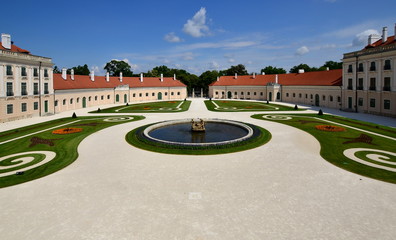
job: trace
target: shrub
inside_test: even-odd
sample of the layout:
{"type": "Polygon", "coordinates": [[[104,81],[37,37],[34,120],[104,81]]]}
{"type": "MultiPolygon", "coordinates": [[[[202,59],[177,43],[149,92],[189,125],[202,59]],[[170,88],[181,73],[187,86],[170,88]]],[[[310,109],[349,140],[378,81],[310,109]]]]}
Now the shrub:
{"type": "Polygon", "coordinates": [[[318,113],[318,115],[323,115],[323,112],[321,108],[318,113]]]}
{"type": "Polygon", "coordinates": [[[298,110],[298,108],[297,104],[295,104],[294,109],[294,110],[298,110]]]}
{"type": "Polygon", "coordinates": [[[98,108],[97,112],[101,112],[101,110],[102,109],[98,108]]]}
{"type": "Polygon", "coordinates": [[[73,112],[72,118],[77,118],[77,116],[75,112],[73,112]]]}

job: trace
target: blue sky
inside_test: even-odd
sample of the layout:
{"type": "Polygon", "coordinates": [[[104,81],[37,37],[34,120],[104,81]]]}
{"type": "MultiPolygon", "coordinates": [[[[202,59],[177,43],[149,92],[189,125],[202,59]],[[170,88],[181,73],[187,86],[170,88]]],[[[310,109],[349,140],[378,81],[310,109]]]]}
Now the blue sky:
{"type": "Polygon", "coordinates": [[[303,63],[317,67],[329,60],[340,61],[344,53],[361,49],[367,41],[367,35],[373,33],[382,34],[382,26],[388,26],[388,35],[394,35],[396,0],[382,0],[380,3],[366,0],[282,0],[275,1],[245,0],[219,1],[215,0],[165,1],[117,1],[85,1],[81,0],[55,1],[40,0],[22,1],[15,0],[2,5],[0,17],[0,33],[10,33],[15,45],[28,50],[35,55],[51,57],[56,66],[69,68],[74,66],[86,64],[99,75],[104,75],[103,66],[112,59],[128,61],[134,73],[146,72],[156,66],[165,65],[171,68],[180,68],[199,75],[202,71],[228,69],[231,65],[244,64],[249,72],[256,72],[268,65],[289,69],[293,66],[303,63]]]}

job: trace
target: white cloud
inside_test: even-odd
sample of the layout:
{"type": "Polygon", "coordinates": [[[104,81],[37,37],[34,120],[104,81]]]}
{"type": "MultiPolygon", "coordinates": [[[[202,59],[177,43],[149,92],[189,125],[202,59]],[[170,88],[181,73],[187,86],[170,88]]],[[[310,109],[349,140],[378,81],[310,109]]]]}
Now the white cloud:
{"type": "Polygon", "coordinates": [[[258,45],[258,43],[251,41],[234,41],[232,42],[228,41],[224,41],[222,42],[210,42],[198,43],[187,45],[182,46],[178,47],[181,50],[191,50],[200,49],[219,48],[227,48],[231,49],[247,47],[258,45]]]}
{"type": "Polygon", "coordinates": [[[164,40],[165,40],[172,43],[182,42],[183,41],[180,37],[176,36],[174,32],[171,32],[169,33],[164,36],[164,40]]]}
{"type": "Polygon", "coordinates": [[[209,69],[214,70],[218,70],[220,67],[220,65],[215,61],[213,61],[209,63],[209,69]]]}
{"type": "Polygon", "coordinates": [[[187,34],[192,36],[193,37],[202,37],[208,34],[209,30],[209,28],[206,24],[206,9],[202,7],[193,17],[193,18],[186,21],[188,22],[184,24],[183,31],[187,34]]]}
{"type": "Polygon", "coordinates": [[[182,54],[181,58],[184,60],[188,61],[189,60],[193,60],[194,58],[194,54],[191,52],[187,52],[183,54],[182,54]]]}
{"type": "Polygon", "coordinates": [[[235,59],[233,58],[229,58],[228,61],[228,63],[234,63],[235,61],[235,59]]]}
{"type": "Polygon", "coordinates": [[[302,56],[303,55],[307,54],[309,51],[308,47],[304,46],[301,47],[296,50],[296,55],[302,56]]]}
{"type": "Polygon", "coordinates": [[[353,40],[352,42],[352,46],[364,46],[368,44],[368,36],[372,34],[375,34],[380,35],[378,31],[373,29],[370,29],[366,30],[357,34],[353,40]]]}

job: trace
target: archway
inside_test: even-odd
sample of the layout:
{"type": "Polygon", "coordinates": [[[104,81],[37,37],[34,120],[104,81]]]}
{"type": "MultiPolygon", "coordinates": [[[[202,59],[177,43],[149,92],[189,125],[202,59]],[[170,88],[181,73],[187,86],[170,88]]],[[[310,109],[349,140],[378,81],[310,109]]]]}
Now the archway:
{"type": "Polygon", "coordinates": [[[316,94],[315,97],[315,106],[319,106],[320,104],[320,98],[318,94],[316,94]]]}
{"type": "Polygon", "coordinates": [[[124,103],[127,103],[127,94],[124,94],[124,103]]]}
{"type": "Polygon", "coordinates": [[[232,98],[232,94],[231,91],[228,91],[227,96],[228,99],[231,99],[232,98]]]}
{"type": "Polygon", "coordinates": [[[160,92],[158,92],[157,98],[158,100],[162,100],[162,93],[160,92]]]}
{"type": "Polygon", "coordinates": [[[269,92],[269,95],[268,100],[271,101],[272,101],[272,92],[269,92]]]}
{"type": "Polygon", "coordinates": [[[83,97],[82,100],[82,107],[85,108],[86,108],[86,97],[83,97]]]}
{"type": "Polygon", "coordinates": [[[119,102],[120,99],[119,94],[116,94],[116,102],[119,102]]]}
{"type": "Polygon", "coordinates": [[[280,92],[277,92],[277,98],[276,96],[277,100],[280,100],[281,96],[280,92]]]}

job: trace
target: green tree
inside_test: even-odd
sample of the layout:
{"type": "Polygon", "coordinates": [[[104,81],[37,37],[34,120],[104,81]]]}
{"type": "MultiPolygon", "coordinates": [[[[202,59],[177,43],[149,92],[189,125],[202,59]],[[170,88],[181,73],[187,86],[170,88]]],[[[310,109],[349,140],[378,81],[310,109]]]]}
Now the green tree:
{"type": "Polygon", "coordinates": [[[89,75],[90,73],[90,71],[87,64],[82,65],[84,66],[77,65],[79,66],[73,67],[72,68],[67,70],[67,73],[70,74],[71,74],[71,69],[74,69],[74,74],[77,75],[89,75]]]}
{"type": "Polygon", "coordinates": [[[328,61],[326,61],[324,65],[320,67],[321,70],[325,70],[328,66],[329,70],[338,69],[342,69],[342,62],[328,61]]]}
{"type": "Polygon", "coordinates": [[[229,76],[233,76],[236,72],[239,75],[248,75],[248,73],[244,65],[243,64],[239,64],[235,66],[232,66],[228,69],[221,71],[220,70],[220,75],[225,76],[223,75],[229,76]]]}
{"type": "Polygon", "coordinates": [[[306,72],[317,71],[318,69],[316,68],[312,68],[310,67],[306,64],[299,64],[299,65],[292,67],[289,72],[292,73],[298,73],[299,69],[303,69],[306,72]]]}
{"type": "Polygon", "coordinates": [[[129,77],[133,76],[133,72],[131,70],[131,66],[126,62],[124,61],[112,60],[109,62],[105,64],[104,70],[106,70],[112,76],[120,76],[121,71],[125,77],[129,77]]]}
{"type": "Polygon", "coordinates": [[[261,68],[261,73],[264,72],[266,74],[282,74],[286,73],[286,70],[282,68],[279,68],[271,66],[268,66],[266,67],[262,69],[261,68]]]}
{"type": "Polygon", "coordinates": [[[53,73],[61,73],[61,70],[56,66],[54,66],[53,71],[53,73]]]}
{"type": "Polygon", "coordinates": [[[199,84],[201,88],[203,88],[205,93],[209,92],[208,91],[208,87],[212,82],[216,81],[218,76],[219,76],[219,72],[215,70],[211,71],[207,71],[202,73],[199,77],[199,84]]]}

